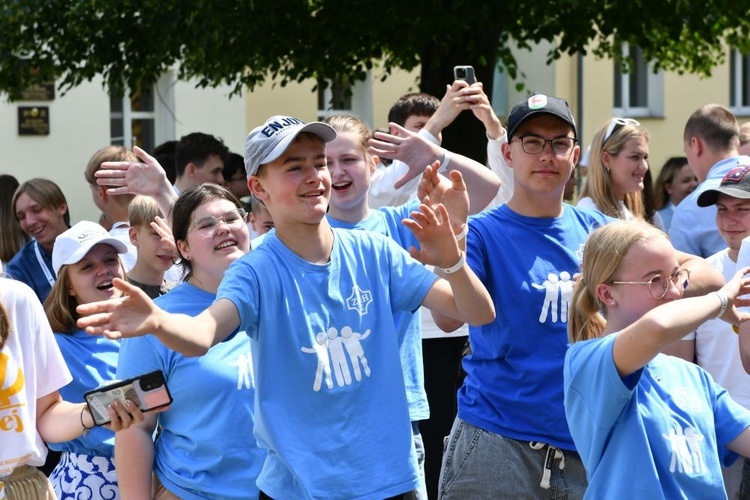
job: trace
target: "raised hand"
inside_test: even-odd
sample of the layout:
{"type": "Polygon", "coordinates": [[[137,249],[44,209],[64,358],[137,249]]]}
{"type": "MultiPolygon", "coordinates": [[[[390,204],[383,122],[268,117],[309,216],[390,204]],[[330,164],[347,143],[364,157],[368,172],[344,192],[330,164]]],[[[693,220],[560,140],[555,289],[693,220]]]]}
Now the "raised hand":
{"type": "Polygon", "coordinates": [[[424,203],[431,207],[433,211],[437,211],[437,205],[443,204],[449,216],[454,233],[459,234],[466,223],[470,206],[468,193],[461,172],[453,170],[449,174],[450,180],[438,173],[439,163],[435,162],[431,165],[426,167],[417,192],[418,198],[424,203]]]}
{"type": "Polygon", "coordinates": [[[142,290],[118,278],[113,278],[113,286],[126,294],[122,297],[105,301],[95,302],[80,305],[75,309],[80,316],[77,322],[79,328],[85,329],[87,333],[95,335],[103,335],[111,339],[140,336],[156,331],[158,325],[161,311],[142,290]]]}
{"type": "Polygon", "coordinates": [[[173,255],[173,259],[178,257],[178,253],[174,237],[170,226],[164,218],[156,216],[154,221],[149,224],[161,238],[161,241],[167,243],[173,255]]]}
{"type": "Polygon", "coordinates": [[[411,213],[411,219],[405,219],[402,223],[414,233],[420,244],[420,250],[412,246],[408,251],[413,258],[426,265],[433,265],[439,268],[447,268],[456,264],[461,257],[461,252],[449,220],[449,216],[446,209],[442,204],[438,204],[435,211],[425,203],[420,205],[419,210],[411,213]]]}
{"type": "Polygon", "coordinates": [[[395,123],[391,122],[388,127],[396,133],[376,132],[370,142],[370,151],[377,156],[401,161],[409,167],[406,174],[394,184],[394,189],[398,189],[412,179],[422,174],[426,166],[437,160],[442,160],[445,154],[441,147],[421,136],[402,127],[395,123]]]}

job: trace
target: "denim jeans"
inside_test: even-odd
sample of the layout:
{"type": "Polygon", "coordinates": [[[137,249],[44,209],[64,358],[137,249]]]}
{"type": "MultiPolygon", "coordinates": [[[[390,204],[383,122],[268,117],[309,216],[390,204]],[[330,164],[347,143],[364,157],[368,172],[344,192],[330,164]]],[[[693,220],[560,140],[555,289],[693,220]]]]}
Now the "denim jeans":
{"type": "Polygon", "coordinates": [[[444,455],[440,480],[439,498],[444,500],[485,499],[579,499],[583,497],[587,484],[585,470],[577,453],[564,450],[556,450],[542,444],[535,445],[535,450],[529,442],[514,440],[479,428],[457,418],[452,428],[444,455]],[[540,487],[544,475],[544,465],[546,461],[552,464],[548,472],[549,488],[540,487]],[[551,453],[551,460],[547,460],[547,453],[551,453]]]}
{"type": "Polygon", "coordinates": [[[419,478],[418,488],[415,490],[416,494],[416,500],[428,500],[425,477],[425,450],[423,440],[419,430],[418,422],[414,421],[412,423],[412,433],[418,462],[419,478]]]}

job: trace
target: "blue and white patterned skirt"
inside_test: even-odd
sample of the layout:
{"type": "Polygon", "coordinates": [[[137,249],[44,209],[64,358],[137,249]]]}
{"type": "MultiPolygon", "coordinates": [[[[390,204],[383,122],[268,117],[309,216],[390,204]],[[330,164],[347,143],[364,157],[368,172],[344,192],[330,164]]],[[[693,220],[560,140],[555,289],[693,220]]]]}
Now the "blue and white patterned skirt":
{"type": "Polygon", "coordinates": [[[51,474],[50,479],[59,500],[120,500],[120,495],[116,475],[114,461],[109,458],[98,456],[92,456],[67,452],[63,452],[60,461],[51,474]]]}

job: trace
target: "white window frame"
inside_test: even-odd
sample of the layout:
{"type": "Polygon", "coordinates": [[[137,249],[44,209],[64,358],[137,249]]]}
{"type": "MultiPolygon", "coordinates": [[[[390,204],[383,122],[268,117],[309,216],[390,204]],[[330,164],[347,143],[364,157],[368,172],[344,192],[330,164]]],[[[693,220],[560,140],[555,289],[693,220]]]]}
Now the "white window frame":
{"type": "MultiPolygon", "coordinates": [[[[664,116],[664,71],[661,69],[654,73],[653,64],[648,63],[645,68],[641,68],[646,72],[647,77],[646,90],[646,98],[647,102],[646,106],[630,106],[630,82],[633,72],[626,73],[621,71],[620,75],[621,103],[621,107],[614,107],[614,114],[618,116],[639,117],[659,117],[664,116]]],[[[622,42],[622,53],[623,57],[628,57],[630,53],[630,48],[628,42],[622,42]]],[[[615,88],[613,84],[613,102],[615,102],[615,88]]],[[[618,72],[615,71],[615,79],[618,72]]]]}
{"type": "MultiPolygon", "coordinates": [[[[357,116],[372,127],[374,118],[373,109],[373,81],[371,72],[368,71],[365,80],[356,82],[352,87],[351,104],[350,109],[336,109],[329,107],[322,109],[318,109],[317,114],[319,120],[322,120],[329,116],[344,113],[350,113],[357,116]]],[[[331,82],[323,91],[323,102],[327,104],[332,101],[331,82]]]]}
{"type": "Polygon", "coordinates": [[[744,77],[743,65],[750,65],[750,54],[742,54],[738,49],[732,49],[730,53],[730,110],[736,115],[746,116],[750,115],[750,96],[748,102],[742,102],[743,90],[750,85],[750,79],[744,81],[744,77]]]}
{"type": "Polygon", "coordinates": [[[122,103],[122,112],[110,112],[110,120],[122,120],[123,135],[119,137],[110,136],[112,144],[121,142],[129,150],[134,144],[134,139],[132,135],[132,121],[147,119],[153,120],[154,147],[166,141],[175,139],[175,100],[174,91],[175,81],[174,72],[168,70],[154,86],[152,93],[154,102],[153,111],[136,111],[132,109],[131,96],[128,88],[123,92],[122,103]]]}

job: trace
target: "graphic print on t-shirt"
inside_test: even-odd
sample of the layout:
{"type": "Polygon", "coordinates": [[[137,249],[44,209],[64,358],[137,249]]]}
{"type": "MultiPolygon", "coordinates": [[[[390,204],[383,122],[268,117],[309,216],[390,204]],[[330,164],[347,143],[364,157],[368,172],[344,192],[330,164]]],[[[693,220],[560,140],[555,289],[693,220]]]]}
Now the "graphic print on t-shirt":
{"type": "Polygon", "coordinates": [[[701,443],[704,439],[704,436],[690,426],[687,426],[683,429],[679,423],[673,422],[672,427],[668,434],[661,434],[668,442],[671,448],[670,472],[675,473],[675,472],[693,475],[699,475],[706,472],[706,465],[703,456],[701,443]]]}
{"type": "Polygon", "coordinates": [[[549,316],[554,324],[559,321],[566,324],[568,317],[569,304],[573,294],[574,277],[572,278],[570,273],[566,271],[562,271],[558,275],[550,272],[542,284],[533,283],[531,285],[536,289],[545,291],[545,295],[539,319],[539,323],[544,323],[549,316]]]}
{"type": "Polygon", "coordinates": [[[23,372],[20,367],[15,367],[10,365],[10,356],[0,353],[0,433],[9,432],[14,432],[21,433],[24,429],[24,425],[20,417],[19,408],[23,403],[15,404],[11,404],[11,398],[21,392],[24,388],[25,378],[23,372]]]}
{"type": "Polygon", "coordinates": [[[331,327],[325,332],[321,332],[316,335],[316,343],[311,347],[300,347],[303,352],[317,355],[317,365],[312,389],[317,392],[321,389],[324,380],[328,389],[333,389],[334,385],[333,381],[334,377],[338,388],[353,384],[352,371],[354,372],[354,381],[358,382],[362,381],[362,373],[368,377],[372,374],[364,350],[360,341],[365,339],[371,334],[369,329],[362,333],[354,332],[350,326],[343,326],[340,331],[335,327],[331,327]]]}
{"type": "Polygon", "coordinates": [[[240,353],[237,358],[237,360],[229,363],[230,366],[238,366],[238,373],[237,390],[241,390],[244,385],[244,389],[251,389],[254,385],[254,372],[252,360],[252,356],[249,354],[240,353]]]}

